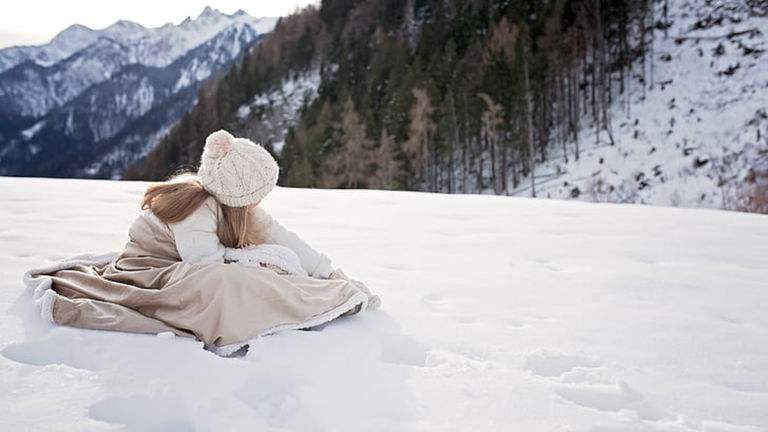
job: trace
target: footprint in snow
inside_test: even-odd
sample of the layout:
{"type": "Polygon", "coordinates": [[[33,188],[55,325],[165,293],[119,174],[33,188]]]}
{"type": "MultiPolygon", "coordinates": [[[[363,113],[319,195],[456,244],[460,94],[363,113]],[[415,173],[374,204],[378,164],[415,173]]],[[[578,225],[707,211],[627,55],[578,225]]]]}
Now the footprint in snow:
{"type": "Polygon", "coordinates": [[[249,378],[240,388],[235,391],[235,397],[251,408],[268,424],[275,427],[283,427],[289,424],[300,411],[300,403],[294,393],[297,386],[292,377],[284,376],[288,374],[276,374],[264,373],[249,378]]]}
{"type": "Polygon", "coordinates": [[[403,334],[392,333],[380,336],[381,348],[381,360],[386,363],[398,364],[402,365],[422,367],[426,365],[426,359],[429,346],[403,334]]]}
{"type": "Polygon", "coordinates": [[[32,214],[32,212],[28,210],[22,209],[13,209],[9,211],[11,212],[9,213],[16,215],[28,215],[32,214]]]}
{"type": "Polygon", "coordinates": [[[642,395],[622,381],[616,383],[611,385],[575,385],[556,389],[555,393],[565,400],[580,406],[607,412],[618,412],[622,410],[634,411],[639,419],[653,421],[675,419],[671,414],[654,406],[642,395]]]}
{"type": "Polygon", "coordinates": [[[444,295],[438,292],[435,292],[422,296],[422,300],[427,303],[442,303],[444,300],[444,295]]]}
{"type": "Polygon", "coordinates": [[[731,380],[720,383],[724,386],[732,390],[739,392],[746,393],[750,393],[758,395],[768,395],[768,384],[762,383],[758,381],[746,380],[736,381],[738,380],[731,380]]]}
{"type": "Polygon", "coordinates": [[[543,314],[537,313],[527,313],[526,316],[534,320],[539,321],[547,321],[552,319],[552,317],[543,314]]]}
{"type": "Polygon", "coordinates": [[[390,270],[401,271],[413,271],[415,270],[411,267],[401,264],[384,264],[383,267],[390,270]]]}
{"type": "Polygon", "coordinates": [[[421,297],[422,302],[431,310],[439,310],[444,309],[447,303],[443,294],[438,292],[434,292],[421,297]]]}
{"type": "Polygon", "coordinates": [[[597,360],[571,355],[534,355],[527,358],[525,365],[525,369],[529,370],[534,374],[539,376],[548,378],[561,376],[566,373],[572,371],[576,368],[595,368],[599,367],[603,364],[597,360]]]}
{"type": "Polygon", "coordinates": [[[565,270],[561,267],[552,263],[549,259],[545,258],[533,258],[529,260],[543,266],[550,271],[559,272],[565,270]]]}
{"type": "Polygon", "coordinates": [[[721,315],[717,317],[722,321],[728,324],[735,326],[742,327],[749,326],[750,324],[743,321],[737,318],[736,318],[729,316],[721,315]]]}
{"type": "Polygon", "coordinates": [[[553,318],[549,316],[537,313],[527,313],[520,315],[516,315],[510,318],[502,319],[503,324],[512,329],[519,329],[537,325],[537,322],[544,322],[551,321],[553,318]]]}
{"type": "Polygon", "coordinates": [[[521,320],[517,319],[508,319],[504,320],[504,322],[508,327],[515,328],[522,328],[527,326],[527,323],[521,320]]]}
{"type": "Polygon", "coordinates": [[[139,395],[126,397],[111,397],[92,405],[89,409],[89,415],[92,419],[118,425],[125,425],[127,430],[184,432],[197,430],[193,424],[185,420],[186,409],[174,399],[164,398],[152,398],[139,395]]]}
{"type": "Polygon", "coordinates": [[[152,335],[92,330],[56,326],[39,339],[25,342],[9,344],[0,353],[3,357],[16,362],[37,366],[64,365],[83,370],[98,371],[116,368],[116,361],[125,360],[124,355],[147,349],[157,349],[161,347],[180,351],[185,353],[190,349],[195,349],[203,344],[186,338],[176,338],[172,343],[152,335]]]}
{"type": "Polygon", "coordinates": [[[75,343],[69,338],[55,337],[36,341],[12,344],[4,348],[1,353],[3,357],[16,362],[39,366],[44,366],[54,364],[63,364],[74,368],[88,370],[98,370],[103,368],[104,352],[100,347],[89,344],[81,344],[75,343]]]}
{"type": "Polygon", "coordinates": [[[466,315],[458,315],[452,318],[457,322],[461,324],[468,325],[479,323],[481,321],[477,318],[472,316],[466,315]]]}

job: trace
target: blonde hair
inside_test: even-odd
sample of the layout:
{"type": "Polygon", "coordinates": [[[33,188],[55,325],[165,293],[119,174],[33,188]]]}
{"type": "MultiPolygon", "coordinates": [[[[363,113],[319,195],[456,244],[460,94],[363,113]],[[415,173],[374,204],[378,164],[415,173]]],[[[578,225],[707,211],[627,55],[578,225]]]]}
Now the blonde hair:
{"type": "MultiPolygon", "coordinates": [[[[182,221],[194,212],[212,195],[204,189],[197,174],[191,173],[185,173],[171,177],[166,181],[149,186],[144,195],[141,205],[142,209],[151,211],[161,220],[166,223],[174,223],[182,221]]],[[[217,224],[217,233],[222,244],[227,247],[236,248],[242,248],[250,244],[259,244],[264,243],[264,231],[258,224],[249,211],[247,206],[239,207],[230,207],[217,202],[221,209],[217,224]]]]}

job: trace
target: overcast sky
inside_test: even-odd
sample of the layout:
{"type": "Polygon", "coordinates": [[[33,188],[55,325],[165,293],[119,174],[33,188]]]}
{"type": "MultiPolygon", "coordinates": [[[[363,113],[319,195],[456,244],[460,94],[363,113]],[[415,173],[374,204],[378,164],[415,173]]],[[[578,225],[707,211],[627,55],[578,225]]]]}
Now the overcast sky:
{"type": "Polygon", "coordinates": [[[211,0],[119,0],[7,0],[0,10],[0,48],[16,45],[36,45],[46,43],[59,32],[69,26],[76,23],[95,29],[101,29],[121,19],[133,21],[148,27],[157,27],[169,22],[177,24],[189,16],[195,18],[201,13],[205,6],[210,6],[230,15],[240,8],[255,17],[287,15],[297,8],[310,3],[320,3],[316,0],[211,0]]]}

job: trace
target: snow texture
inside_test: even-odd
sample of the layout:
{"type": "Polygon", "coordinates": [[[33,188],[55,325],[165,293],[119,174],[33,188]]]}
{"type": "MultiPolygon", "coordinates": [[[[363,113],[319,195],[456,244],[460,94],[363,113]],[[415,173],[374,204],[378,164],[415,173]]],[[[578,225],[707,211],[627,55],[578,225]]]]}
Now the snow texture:
{"type": "Polygon", "coordinates": [[[23,272],[81,253],[97,254],[122,248],[146,183],[0,177],[0,387],[0,430],[103,431],[109,430],[420,431],[768,431],[768,239],[768,216],[732,212],[475,195],[446,195],[396,191],[277,188],[261,204],[276,218],[331,257],[338,266],[382,295],[383,309],[342,318],[312,331],[287,331],[252,341],[248,352],[228,359],[203,350],[201,343],[167,334],[153,336],[60,327],[43,322],[22,280],[23,272]]]}

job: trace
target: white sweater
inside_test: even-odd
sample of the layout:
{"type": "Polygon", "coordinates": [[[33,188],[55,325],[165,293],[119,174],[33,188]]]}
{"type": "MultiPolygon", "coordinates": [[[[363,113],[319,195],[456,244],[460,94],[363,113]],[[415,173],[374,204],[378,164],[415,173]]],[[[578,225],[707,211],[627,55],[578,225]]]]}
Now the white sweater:
{"type": "MultiPolygon", "coordinates": [[[[216,200],[212,197],[207,200],[194,212],[181,222],[168,224],[174,236],[177,250],[183,261],[190,262],[225,262],[225,255],[234,251],[222,245],[217,233],[217,228],[220,209],[216,200]]],[[[301,267],[312,277],[323,278],[328,278],[333,271],[330,258],[314,249],[294,232],[288,230],[275,220],[263,209],[257,206],[252,211],[252,216],[257,217],[266,231],[266,243],[281,245],[291,249],[299,258],[301,267]]]]}

